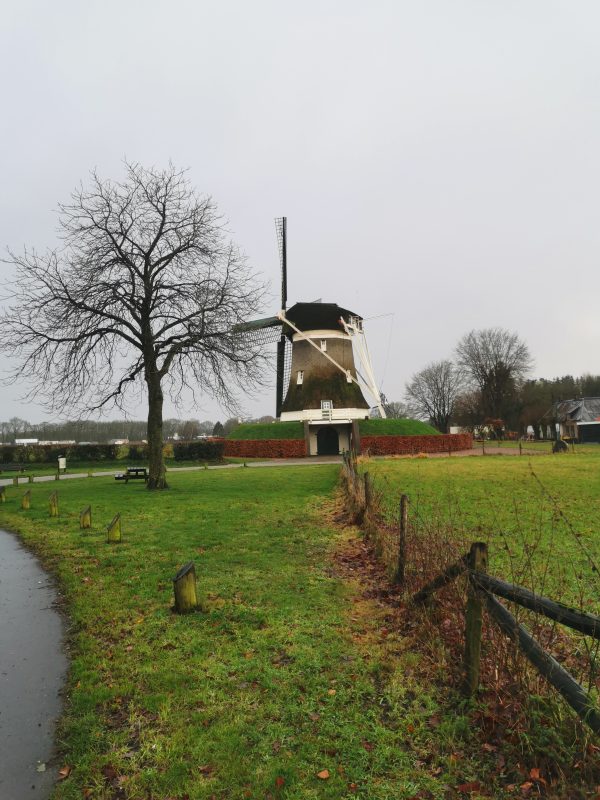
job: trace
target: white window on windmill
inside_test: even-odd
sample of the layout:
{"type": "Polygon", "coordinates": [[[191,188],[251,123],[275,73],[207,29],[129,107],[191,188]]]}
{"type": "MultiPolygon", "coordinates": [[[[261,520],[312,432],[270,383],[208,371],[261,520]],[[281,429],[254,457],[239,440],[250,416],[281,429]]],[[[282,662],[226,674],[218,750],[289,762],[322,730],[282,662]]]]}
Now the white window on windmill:
{"type": "Polygon", "coordinates": [[[304,372],[303,370],[299,370],[297,373],[297,385],[302,385],[303,383],[304,372]]]}
{"type": "Polygon", "coordinates": [[[326,339],[321,339],[320,342],[320,347],[321,351],[326,352],[327,348],[327,343],[326,339]]]}
{"type": "Polygon", "coordinates": [[[322,419],[326,419],[331,420],[332,417],[333,403],[331,400],[321,400],[321,413],[322,419]]]}

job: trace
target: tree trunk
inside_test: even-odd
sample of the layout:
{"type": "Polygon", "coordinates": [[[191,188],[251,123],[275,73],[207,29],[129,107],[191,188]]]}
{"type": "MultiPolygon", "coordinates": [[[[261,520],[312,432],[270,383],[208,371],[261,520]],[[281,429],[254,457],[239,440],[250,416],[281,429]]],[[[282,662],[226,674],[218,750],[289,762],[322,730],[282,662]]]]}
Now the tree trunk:
{"type": "Polygon", "coordinates": [[[147,488],[151,490],[164,489],[168,488],[163,453],[163,396],[160,378],[155,375],[147,375],[146,380],[148,388],[148,423],[147,427],[148,445],[149,474],[147,488]]]}

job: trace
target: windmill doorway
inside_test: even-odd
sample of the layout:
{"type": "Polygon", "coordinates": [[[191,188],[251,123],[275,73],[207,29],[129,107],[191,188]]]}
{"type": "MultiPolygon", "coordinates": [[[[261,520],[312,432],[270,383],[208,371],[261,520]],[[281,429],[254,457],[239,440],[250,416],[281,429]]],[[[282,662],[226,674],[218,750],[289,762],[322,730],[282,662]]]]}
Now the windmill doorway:
{"type": "Polygon", "coordinates": [[[319,427],[317,434],[317,455],[339,455],[339,435],[337,430],[333,426],[327,425],[319,427]]]}

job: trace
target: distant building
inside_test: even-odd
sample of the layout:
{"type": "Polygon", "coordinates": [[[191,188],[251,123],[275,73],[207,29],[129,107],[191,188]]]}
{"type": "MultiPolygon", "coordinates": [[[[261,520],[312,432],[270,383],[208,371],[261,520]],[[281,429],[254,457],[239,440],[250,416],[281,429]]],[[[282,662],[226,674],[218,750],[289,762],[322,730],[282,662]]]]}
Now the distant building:
{"type": "Polygon", "coordinates": [[[550,438],[568,438],[582,443],[589,442],[600,443],[600,397],[584,397],[575,399],[560,401],[554,404],[541,420],[543,426],[550,428],[550,438]]]}
{"type": "Polygon", "coordinates": [[[127,438],[118,438],[116,439],[112,439],[108,440],[108,444],[113,445],[125,445],[129,444],[129,439],[127,438]]]}
{"type": "Polygon", "coordinates": [[[15,444],[18,445],[32,445],[39,444],[39,440],[36,438],[29,439],[25,438],[16,438],[15,440],[15,444]]]}

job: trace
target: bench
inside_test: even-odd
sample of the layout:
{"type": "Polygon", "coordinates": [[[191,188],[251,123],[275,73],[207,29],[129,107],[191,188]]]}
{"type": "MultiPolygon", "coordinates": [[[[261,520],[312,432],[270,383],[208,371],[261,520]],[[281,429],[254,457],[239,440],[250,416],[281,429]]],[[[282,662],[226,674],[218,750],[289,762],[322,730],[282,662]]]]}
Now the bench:
{"type": "Polygon", "coordinates": [[[2,464],[0,467],[0,472],[17,471],[22,473],[25,471],[25,467],[20,464],[2,464]]]}
{"type": "Polygon", "coordinates": [[[125,473],[115,473],[115,480],[119,481],[123,481],[127,484],[130,479],[142,479],[146,482],[148,481],[148,477],[147,468],[143,467],[128,467],[125,473]]]}

